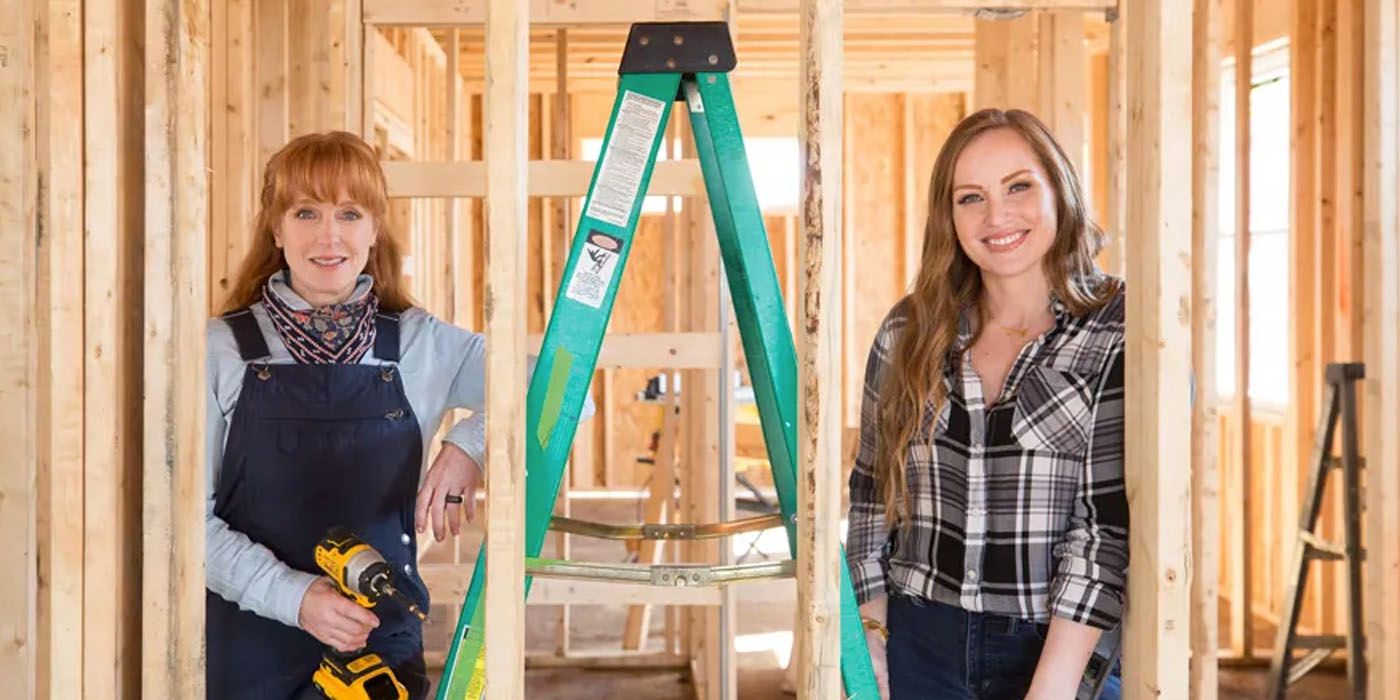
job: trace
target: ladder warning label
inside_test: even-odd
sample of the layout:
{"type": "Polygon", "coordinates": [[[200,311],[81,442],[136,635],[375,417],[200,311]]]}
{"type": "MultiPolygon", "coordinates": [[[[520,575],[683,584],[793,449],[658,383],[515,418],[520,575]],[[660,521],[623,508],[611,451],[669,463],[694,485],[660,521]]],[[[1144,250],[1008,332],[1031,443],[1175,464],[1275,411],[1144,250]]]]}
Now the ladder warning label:
{"type": "Polygon", "coordinates": [[[569,298],[597,309],[600,309],[612,284],[623,244],[621,239],[592,229],[585,241],[582,256],[577,260],[565,294],[569,298]]]}
{"type": "Polygon", "coordinates": [[[649,160],[666,106],[662,101],[627,90],[623,95],[588,205],[584,215],[625,229],[637,199],[640,195],[641,180],[649,160]]]}

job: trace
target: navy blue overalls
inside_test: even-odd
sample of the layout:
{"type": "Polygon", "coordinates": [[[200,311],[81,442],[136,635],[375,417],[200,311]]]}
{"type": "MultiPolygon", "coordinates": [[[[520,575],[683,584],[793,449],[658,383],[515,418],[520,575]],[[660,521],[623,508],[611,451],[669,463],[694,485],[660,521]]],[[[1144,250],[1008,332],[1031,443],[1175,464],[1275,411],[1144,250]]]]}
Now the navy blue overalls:
{"type": "MultiPolygon", "coordinates": [[[[246,309],[225,315],[247,367],[224,452],[214,512],[234,530],[271,549],[281,561],[302,572],[321,573],[314,561],[314,545],[333,526],[348,526],[381,553],[394,569],[396,585],[427,611],[429,594],[417,571],[414,509],[422,455],[421,430],[404,392],[397,364],[400,357],[398,315],[381,313],[376,319],[375,357],[390,364],[269,364],[268,346],[252,313],[246,309]]],[[[242,610],[213,592],[207,592],[207,698],[222,700],[288,700],[321,697],[310,682],[326,646],[305,631],[242,610]]],[[[383,657],[414,699],[426,695],[428,683],[423,664],[421,622],[393,600],[385,600],[374,608],[381,625],[370,633],[367,648],[383,657]]]]}

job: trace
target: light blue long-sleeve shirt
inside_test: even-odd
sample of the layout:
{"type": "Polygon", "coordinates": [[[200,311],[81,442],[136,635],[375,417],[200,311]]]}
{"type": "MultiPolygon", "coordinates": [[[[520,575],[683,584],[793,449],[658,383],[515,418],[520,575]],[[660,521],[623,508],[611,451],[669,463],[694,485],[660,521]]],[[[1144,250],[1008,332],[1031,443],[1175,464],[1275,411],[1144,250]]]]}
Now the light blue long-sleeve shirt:
{"type": "MultiPolygon", "coordinates": [[[[296,627],[302,598],[318,574],[296,570],[279,560],[271,550],[232,528],[213,512],[229,425],[241,391],[246,366],[239,353],[231,328],[221,319],[211,319],[207,331],[208,370],[206,531],[207,545],[207,588],[245,610],[296,627]]],[[[471,416],[455,423],[444,439],[462,449],[480,465],[485,464],[485,341],[484,336],[447,323],[416,307],[400,314],[400,373],[408,400],[422,432],[424,461],[419,474],[426,470],[429,446],[447,411],[459,408],[473,411],[471,416]]],[[[260,302],[250,307],[267,343],[272,364],[290,364],[294,362],[260,302]]],[[[271,289],[294,309],[312,308],[283,282],[279,273],[273,277],[271,289]]],[[[372,279],[362,275],[350,299],[360,298],[372,288],[372,279]]],[[[384,364],[370,352],[360,361],[365,364],[384,364]]],[[[583,419],[592,413],[591,401],[584,406],[583,419]]]]}

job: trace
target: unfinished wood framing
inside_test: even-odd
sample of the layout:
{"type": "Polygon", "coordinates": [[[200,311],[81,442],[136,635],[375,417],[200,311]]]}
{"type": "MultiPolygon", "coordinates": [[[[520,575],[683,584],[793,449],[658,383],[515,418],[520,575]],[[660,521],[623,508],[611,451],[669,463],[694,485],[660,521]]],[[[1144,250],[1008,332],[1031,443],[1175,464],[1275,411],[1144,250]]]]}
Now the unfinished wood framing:
{"type": "Polygon", "coordinates": [[[143,609],[142,692],[143,697],[199,697],[204,695],[204,663],[205,355],[189,349],[203,347],[206,326],[208,205],[206,76],[209,39],[209,5],[201,0],[162,0],[146,4],[145,25],[145,305],[143,475],[143,609]]]}
{"type": "Polygon", "coordinates": [[[1190,698],[1212,700],[1218,695],[1219,608],[1219,569],[1220,475],[1216,453],[1217,409],[1215,340],[1217,247],[1218,243],[1219,128],[1222,0],[1194,0],[1192,96],[1192,239],[1191,350],[1194,391],[1191,428],[1191,657],[1190,698]]]}
{"type": "Polygon", "coordinates": [[[802,106],[799,136],[802,165],[799,253],[803,273],[798,277],[799,316],[797,325],[798,381],[797,527],[798,595],[796,642],[799,699],[840,698],[842,691],[840,672],[840,549],[842,407],[841,370],[842,298],[838,293],[842,259],[841,198],[841,136],[843,132],[841,73],[842,3],[838,0],[804,0],[801,6],[801,72],[802,106]]]}
{"type": "Polygon", "coordinates": [[[85,3],[83,16],[85,49],[84,234],[84,422],[85,462],[83,476],[83,698],[98,700],[139,696],[141,667],[141,592],[140,425],[142,390],[140,316],[127,311],[141,306],[142,191],[141,187],[142,137],[139,40],[141,4],[132,0],[115,3],[85,3]]]}
{"type": "Polygon", "coordinates": [[[1400,183],[1400,142],[1396,141],[1400,123],[1400,7],[1387,0],[1365,1],[1365,158],[1365,345],[1366,525],[1366,593],[1364,606],[1368,663],[1367,686],[1369,698],[1400,699],[1400,630],[1400,448],[1395,422],[1400,413],[1400,274],[1400,211],[1396,204],[1400,183]]]}
{"type": "Polygon", "coordinates": [[[38,673],[47,681],[40,692],[56,698],[83,696],[83,674],[66,672],[83,668],[83,530],[72,523],[71,514],[83,512],[84,417],[83,287],[73,283],[72,273],[83,268],[83,105],[81,0],[49,2],[39,18],[38,117],[40,197],[35,237],[38,250],[38,338],[39,558],[39,645],[52,651],[39,657],[38,673]]]}
{"type": "MultiPolygon", "coordinates": [[[[1246,552],[1253,530],[1251,478],[1253,451],[1250,387],[1250,272],[1249,268],[1250,232],[1250,99],[1253,73],[1254,2],[1236,0],[1234,17],[1235,101],[1235,261],[1235,383],[1233,409],[1237,429],[1233,493],[1238,502],[1230,511],[1235,517],[1228,530],[1236,535],[1240,554],[1246,552]]],[[[1244,659],[1252,658],[1254,650],[1252,617],[1254,589],[1252,582],[1254,567],[1246,555],[1232,558],[1231,632],[1230,639],[1232,649],[1244,659]]]]}
{"type": "MultiPolygon", "coordinates": [[[[483,162],[384,162],[384,168],[391,197],[483,197],[488,173],[483,162]]],[[[533,197],[581,197],[586,195],[596,164],[591,161],[569,160],[532,160],[526,165],[528,194],[533,197]]],[[[648,193],[652,195],[668,195],[689,196],[704,192],[704,184],[697,159],[658,161],[654,169],[648,193]]]]}
{"type": "Polygon", "coordinates": [[[1160,465],[1191,463],[1190,359],[1191,355],[1191,182],[1179,175],[1191,172],[1191,44],[1178,38],[1191,35],[1192,5],[1171,0],[1145,0],[1135,3],[1127,19],[1130,45],[1110,48],[1128,52],[1128,188],[1133,194],[1126,217],[1137,244],[1128,249],[1127,273],[1132,286],[1127,295],[1126,388],[1128,395],[1153,397],[1153,401],[1129,401],[1126,408],[1125,473],[1128,501],[1133,518],[1124,641],[1124,698],[1188,697],[1190,653],[1190,522],[1183,514],[1191,512],[1189,470],[1161,469],[1160,465]]]}
{"type": "Polygon", "coordinates": [[[6,676],[9,692],[21,698],[40,695],[37,661],[42,652],[37,642],[38,565],[37,418],[38,405],[34,381],[38,341],[34,313],[36,297],[36,207],[38,180],[35,31],[36,9],[34,0],[21,0],[0,16],[0,141],[0,244],[10,253],[0,269],[0,292],[13,302],[0,307],[0,321],[8,331],[0,336],[0,420],[7,426],[10,437],[0,443],[0,504],[0,529],[7,534],[0,546],[0,565],[10,572],[13,584],[0,588],[0,638],[7,640],[0,648],[0,672],[6,676]]]}
{"type": "Polygon", "coordinates": [[[1081,174],[1085,172],[1085,126],[1088,109],[1088,93],[1086,82],[1085,31],[1083,13],[1071,11],[1041,12],[1039,19],[1039,115],[1052,131],[1071,162],[1081,174]]]}
{"type": "Polygon", "coordinates": [[[497,78],[488,85],[485,103],[485,161],[488,171],[486,196],[488,251],[485,301],[486,331],[491,340],[487,350],[487,537],[484,549],[490,565],[486,570],[485,597],[487,691],[491,697],[518,700],[524,697],[523,657],[524,653],[525,407],[518,398],[526,394],[525,354],[526,246],[526,185],[524,164],[527,156],[526,114],[527,96],[523,78],[514,68],[526,60],[529,18],[526,0],[490,0],[487,10],[487,60],[497,78]]]}
{"type": "MultiPolygon", "coordinates": [[[[20,0],[0,22],[0,229],[14,254],[0,273],[8,305],[0,390],[7,432],[0,483],[0,560],[25,582],[0,599],[0,663],[22,697],[198,697],[202,686],[202,358],[193,353],[250,243],[262,166],[293,135],[341,127],[363,132],[383,152],[417,299],[437,317],[478,330],[485,309],[494,348],[536,350],[568,248],[572,203],[585,194],[595,164],[573,158],[603,130],[627,23],[649,19],[726,18],[740,39],[734,85],[745,136],[813,138],[808,108],[791,82],[814,56],[799,8],[836,11],[845,31],[821,55],[839,57],[842,99],[819,125],[825,157],[804,174],[845,225],[838,246],[822,248],[823,273],[840,272],[820,312],[799,302],[798,208],[764,211],[790,316],[843,310],[817,322],[840,351],[833,380],[843,398],[815,453],[853,447],[861,366],[873,326],[917,273],[929,171],[944,134],[975,103],[1026,106],[1043,118],[1092,182],[1097,213],[1110,238],[1102,267],[1129,276],[1131,392],[1155,397],[1129,415],[1128,476],[1134,520],[1126,697],[1213,697],[1218,663],[1257,663],[1270,642],[1249,632],[1275,623],[1324,364],[1366,359],[1367,626],[1371,696],[1400,698],[1400,639],[1400,454],[1393,417],[1400,414],[1400,126],[1400,7],[1388,0],[1255,0],[1237,10],[1226,0],[1195,0],[1195,74],[1186,80],[1184,2],[1091,0],[754,0],[685,2],[520,0],[540,26],[510,31],[509,55],[484,117],[486,4],[441,0],[118,0],[20,0]],[[1239,314],[1238,396],[1217,407],[1213,358],[1216,187],[1248,188],[1248,163],[1236,182],[1217,183],[1219,161],[1249,152],[1244,128],[1234,154],[1219,154],[1218,52],[1241,56],[1238,95],[1250,91],[1250,51],[1284,35],[1289,39],[1293,162],[1290,215],[1289,410],[1246,405],[1250,370],[1265,382],[1268,365],[1249,367],[1248,310],[1239,314]],[[494,194],[513,204],[526,197],[549,198],[496,216],[490,285],[481,198],[494,194]],[[1231,609],[1229,633],[1216,630],[1217,604],[1231,609]],[[1190,475],[1149,468],[1190,459],[1190,475]],[[988,13],[971,13],[985,3],[1028,14],[988,13]],[[512,90],[506,118],[495,94],[512,90]]],[[[679,508],[668,488],[648,494],[645,520],[720,521],[732,507],[728,473],[714,468],[733,449],[746,467],[766,461],[761,431],[733,419],[725,371],[743,360],[730,341],[703,184],[694,155],[658,165],[651,194],[686,199],[678,227],[650,208],[640,224],[627,296],[599,358],[598,418],[579,432],[566,483],[585,489],[635,489],[646,480],[681,483],[679,508]],[[642,380],[658,371],[685,375],[683,406],[637,405],[642,380]],[[655,425],[663,435],[654,465],[632,464],[655,425]]],[[[519,684],[510,666],[691,668],[701,698],[734,694],[734,591],[626,587],[539,580],[529,605],[636,604],[623,640],[644,649],[647,605],[668,608],[668,653],[621,656],[569,648],[566,616],[551,657],[520,654],[496,634],[521,635],[517,607],[492,606],[491,682],[519,684]]],[[[518,442],[492,437],[498,455],[488,516],[511,531],[493,544],[518,549],[524,462],[518,442]]],[[[1300,617],[1306,634],[1335,634],[1346,622],[1342,567],[1317,566],[1300,617]]],[[[805,508],[801,639],[832,623],[820,602],[817,518],[842,508],[805,508]]],[[[433,551],[422,567],[438,601],[461,597],[473,553],[433,551]]],[[[831,697],[830,648],[810,644],[797,653],[806,696],[831,697]]],[[[725,561],[722,543],[638,546],[643,561],[725,561]]],[[[832,475],[804,456],[804,505],[829,502],[832,475]]],[[[520,604],[518,567],[495,553],[505,572],[487,590],[520,604]]],[[[1340,500],[1334,488],[1323,507],[1323,537],[1340,533],[1340,500]]],[[[492,408],[495,431],[514,436],[518,414],[492,408]]],[[[1238,246],[1248,246],[1248,198],[1239,195],[1238,246]]]]}
{"type": "MultiPolygon", "coordinates": [[[[726,19],[726,0],[705,0],[693,3],[646,0],[575,0],[566,4],[544,0],[529,0],[529,7],[534,23],[550,25],[625,24],[648,21],[714,21],[726,19]]],[[[486,10],[478,3],[464,3],[451,0],[420,0],[410,3],[387,0],[363,0],[366,21],[381,25],[438,26],[458,26],[480,24],[486,21],[486,10]]],[[[987,0],[844,0],[843,11],[849,13],[973,12],[985,8],[987,0]]],[[[1104,11],[1115,7],[1119,0],[996,0],[996,7],[1008,9],[1044,9],[1090,11],[1104,11]]],[[[742,0],[736,4],[740,13],[793,13],[798,11],[800,0],[742,0]]]]}

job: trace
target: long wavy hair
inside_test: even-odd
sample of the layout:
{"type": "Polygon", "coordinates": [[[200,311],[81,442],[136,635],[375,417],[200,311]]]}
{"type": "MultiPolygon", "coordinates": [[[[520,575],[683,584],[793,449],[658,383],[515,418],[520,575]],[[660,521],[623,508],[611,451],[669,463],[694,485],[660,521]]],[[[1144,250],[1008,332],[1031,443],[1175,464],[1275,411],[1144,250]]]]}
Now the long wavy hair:
{"type": "Polygon", "coordinates": [[[285,265],[283,253],[275,244],[275,233],[282,217],[295,202],[304,196],[319,201],[334,201],[342,189],[372,216],[377,234],[368,254],[365,272],[372,277],[380,309],[399,313],[414,306],[402,277],[402,252],[397,239],[387,227],[388,198],[386,180],[374,149],[357,135],[342,131],[303,135],[291,141],[270,158],[265,169],[252,246],[242,262],[223,313],[243,308],[259,300],[266,281],[285,265]]]}
{"type": "Polygon", "coordinates": [[[906,321],[897,339],[889,368],[883,378],[879,408],[879,433],[875,469],[883,498],[887,522],[892,527],[906,520],[912,508],[906,477],[907,447],[925,421],[937,417],[947,397],[943,374],[967,348],[958,347],[959,318],[964,309],[977,310],[983,291],[981,272],[959,244],[953,218],[953,181],[955,166],[963,150],[978,137],[994,129],[1011,129],[1020,135],[1032,149],[1051,182],[1057,201],[1057,227],[1054,242],[1042,261],[1043,270],[1053,292],[1073,315],[1083,315],[1100,307],[1117,293],[1117,280],[1096,275],[1095,257],[1103,247],[1104,231],[1090,219],[1082,187],[1073,166],[1046,126],[1031,113],[1019,110],[984,109],[964,118],[951,132],[936,160],[928,191],[928,212],[920,268],[912,290],[899,304],[906,321]]]}

